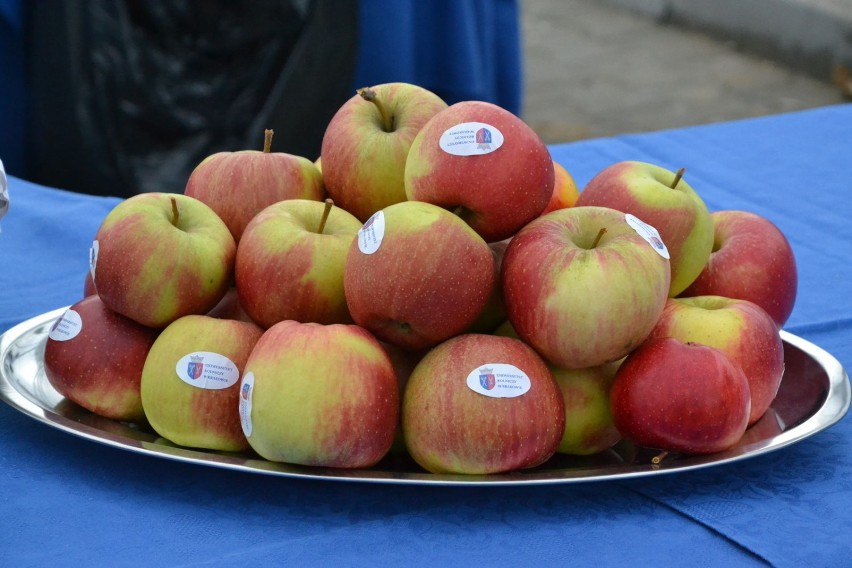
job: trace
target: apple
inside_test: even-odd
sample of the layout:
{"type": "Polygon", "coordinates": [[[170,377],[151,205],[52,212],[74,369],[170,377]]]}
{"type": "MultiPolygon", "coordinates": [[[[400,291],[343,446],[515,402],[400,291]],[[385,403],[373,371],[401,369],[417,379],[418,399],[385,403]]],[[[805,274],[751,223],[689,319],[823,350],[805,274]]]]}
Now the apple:
{"type": "Polygon", "coordinates": [[[412,372],[403,395],[402,410],[402,431],[409,453],[420,466],[433,473],[474,474],[491,474],[529,468],[542,464],[555,453],[565,427],[564,403],[558,387],[545,362],[527,345],[517,339],[480,334],[464,334],[444,342],[427,353],[412,372]]]}
{"type": "Polygon", "coordinates": [[[162,328],[183,315],[206,313],[218,303],[227,291],[233,268],[236,246],[229,230],[213,210],[197,199],[179,194],[143,193],[126,199],[115,206],[100,225],[92,245],[91,267],[97,292],[107,307],[146,326],[162,328]]]}
{"type": "Polygon", "coordinates": [[[340,206],[364,222],[375,212],[406,199],[403,174],[407,157],[412,142],[419,131],[428,120],[447,105],[440,97],[425,88],[407,83],[397,82],[383,84],[360,90],[339,109],[328,124],[322,140],[321,155],[322,173],[329,196],[340,206]]]}
{"type": "Polygon", "coordinates": [[[560,389],[565,407],[565,430],[556,452],[572,455],[590,455],[605,451],[621,440],[621,435],[614,424],[610,408],[610,389],[621,361],[618,361],[583,369],[566,369],[551,367],[553,375],[560,389]]]}
{"type": "Polygon", "coordinates": [[[239,412],[240,377],[250,353],[264,331],[255,324],[233,320],[213,318],[205,315],[189,315],[176,320],[162,331],[150,350],[142,371],[141,384],[142,404],[150,425],[162,437],[180,446],[213,450],[239,452],[249,448],[241,427],[239,412]]]}
{"type": "Polygon", "coordinates": [[[344,210],[334,206],[329,199],[325,204],[307,200],[288,200],[271,205],[262,211],[248,224],[237,248],[235,267],[235,281],[241,305],[251,318],[265,329],[280,321],[289,319],[302,322],[333,323],[351,323],[343,287],[344,267],[349,249],[362,225],[356,218],[344,210]]]}
{"type": "Polygon", "coordinates": [[[511,239],[507,239],[488,244],[494,257],[495,263],[495,274],[493,290],[486,305],[476,320],[466,331],[469,333],[492,333],[505,321],[507,317],[500,276],[502,261],[506,249],[511,239]]]}
{"type": "Polygon", "coordinates": [[[49,382],[59,394],[94,413],[111,419],[132,422],[144,422],[145,418],[141,399],[140,386],[142,371],[148,353],[159,333],[158,329],[146,327],[107,308],[96,294],[88,296],[72,305],[53,325],[46,340],[44,355],[44,371],[49,382]]]}
{"type": "Polygon", "coordinates": [[[610,394],[613,420],[623,437],[641,446],[691,454],[702,454],[724,451],[737,444],[746,430],[750,408],[749,386],[743,371],[718,349],[695,343],[685,343],[675,338],[651,338],[627,357],[616,373],[610,394]]]}
{"type": "Polygon", "coordinates": [[[462,101],[438,113],[426,123],[413,141],[405,166],[405,189],[408,199],[428,202],[455,212],[489,243],[511,237],[526,224],[540,215],[550,201],[554,186],[554,163],[546,146],[532,129],[514,114],[496,105],[480,101],[462,101]]]}
{"type": "Polygon", "coordinates": [[[665,305],[669,288],[670,270],[664,247],[653,235],[653,230],[627,214],[608,208],[586,206],[554,211],[531,222],[512,239],[504,255],[501,277],[508,317],[519,337],[534,348],[555,366],[571,369],[592,367],[623,358],[646,338],[656,323],[665,305]]]}
{"type": "Polygon", "coordinates": [[[251,446],[260,456],[272,461],[304,465],[344,468],[367,468],[378,462],[390,449],[399,420],[399,389],[391,360],[374,336],[359,326],[342,324],[328,325],[282,321],[266,330],[249,357],[243,376],[240,412],[244,431],[251,446]]]}
{"type": "Polygon", "coordinates": [[[235,286],[231,286],[217,305],[205,314],[218,319],[229,319],[253,323],[254,321],[244,310],[240,302],[238,293],[235,286]]]}
{"type": "Polygon", "coordinates": [[[196,198],[210,206],[226,224],[235,241],[239,241],[246,226],[255,215],[269,205],[286,199],[304,199],[320,201],[325,197],[322,174],[313,162],[307,158],[287,153],[271,151],[273,131],[266,129],[263,150],[245,150],[230,152],[218,152],[207,157],[197,165],[188,178],[184,194],[196,198]]]}
{"type": "Polygon", "coordinates": [[[785,324],[793,309],[797,293],[797,266],[792,249],[784,234],[769,219],[747,211],[728,210],[710,213],[714,228],[714,242],[712,252],[703,270],[692,284],[679,295],[684,297],[708,295],[723,296],[751,301],[766,310],[780,328],[785,324]]]}
{"type": "Polygon", "coordinates": [[[704,344],[721,350],[736,364],[742,367],[749,384],[751,397],[751,412],[748,423],[753,424],[762,417],[776,396],[784,371],[784,347],[777,325],[764,310],[752,302],[717,296],[698,296],[689,298],[677,298],[669,300],[649,338],[674,337],[681,341],[704,344]]]}
{"type": "Polygon", "coordinates": [[[360,230],[347,255],[344,270],[344,292],[354,322],[368,329],[381,340],[412,350],[425,349],[462,332],[470,327],[483,310],[492,293],[495,279],[495,260],[489,246],[460,218],[441,208],[424,202],[406,201],[388,207],[376,213],[360,230]]]}
{"type": "Polygon", "coordinates": [[[576,206],[604,206],[632,214],[655,228],[659,233],[669,252],[671,259],[671,280],[669,296],[673,297],[679,294],[696,279],[708,260],[713,246],[713,226],[708,209],[702,199],[682,177],[682,171],[675,173],[656,165],[637,161],[622,161],[606,167],[591,179],[583,189],[576,202],[576,206]]]}
{"type": "Polygon", "coordinates": [[[87,271],[84,279],[83,292],[83,298],[93,295],[97,294],[97,291],[95,287],[94,281],[91,270],[87,271]]]}
{"type": "Polygon", "coordinates": [[[573,178],[563,165],[554,161],[554,186],[552,195],[550,200],[540,215],[543,215],[555,210],[572,207],[576,204],[579,196],[579,191],[573,178]]]}

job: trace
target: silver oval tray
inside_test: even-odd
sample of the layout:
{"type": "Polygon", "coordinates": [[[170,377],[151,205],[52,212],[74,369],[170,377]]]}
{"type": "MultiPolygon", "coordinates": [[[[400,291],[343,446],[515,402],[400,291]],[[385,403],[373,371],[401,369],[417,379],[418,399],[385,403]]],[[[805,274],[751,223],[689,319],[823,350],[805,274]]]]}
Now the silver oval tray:
{"type": "Polygon", "coordinates": [[[622,479],[681,472],[730,463],[764,454],[800,441],[833,425],[844,416],[850,406],[850,384],[846,371],[832,355],[815,345],[792,334],[782,331],[785,351],[785,372],[778,395],[766,415],[749,429],[736,447],[726,452],[699,456],[670,455],[657,464],[652,462],[657,452],[622,442],[609,451],[590,457],[556,456],[541,466],[524,471],[491,475],[439,475],[425,472],[405,452],[391,453],[372,469],[355,470],[306,467],[268,461],[256,456],[202,451],[179,447],[159,437],[145,426],[122,423],[94,415],[60,396],[48,382],[43,369],[43,349],[51,325],[66,309],[61,308],[30,319],[12,328],[0,337],[0,399],[24,414],[66,433],[120,449],[166,459],[245,472],[296,478],[395,484],[472,486],[477,485],[540,485],[622,479]]]}

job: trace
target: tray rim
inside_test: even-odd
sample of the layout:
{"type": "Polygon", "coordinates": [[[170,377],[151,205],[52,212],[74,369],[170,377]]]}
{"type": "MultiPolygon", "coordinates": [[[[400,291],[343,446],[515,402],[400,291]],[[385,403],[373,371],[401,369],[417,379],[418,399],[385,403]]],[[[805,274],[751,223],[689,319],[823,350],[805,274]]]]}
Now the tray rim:
{"type": "MultiPolygon", "coordinates": [[[[14,379],[7,372],[7,359],[10,349],[22,339],[61,316],[69,306],[65,306],[30,318],[10,328],[0,336],[0,399],[15,410],[48,426],[78,437],[118,449],[169,460],[242,472],[300,479],[388,484],[453,486],[526,486],[621,480],[684,472],[738,462],[778,450],[817,434],[841,420],[849,410],[852,391],[847,372],[833,355],[811,342],[784,330],[780,332],[783,341],[802,351],[825,371],[829,384],[825,400],[814,412],[799,424],[774,437],[716,454],[685,456],[656,465],[650,464],[631,464],[614,473],[612,467],[599,467],[534,470],[501,474],[479,475],[434,474],[426,472],[404,472],[373,469],[353,470],[300,466],[267,461],[263,459],[204,451],[135,439],[96,428],[73,420],[36,403],[15,388],[14,379]]],[[[44,342],[47,333],[38,340],[44,342]]]]}

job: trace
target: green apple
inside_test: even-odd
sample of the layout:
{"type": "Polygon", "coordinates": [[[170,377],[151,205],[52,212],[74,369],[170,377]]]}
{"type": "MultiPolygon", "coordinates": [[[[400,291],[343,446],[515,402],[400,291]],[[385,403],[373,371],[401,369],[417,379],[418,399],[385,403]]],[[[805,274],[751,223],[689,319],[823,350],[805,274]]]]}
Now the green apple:
{"type": "Polygon", "coordinates": [[[412,144],[405,166],[405,189],[408,199],[428,202],[456,212],[489,243],[511,237],[527,223],[540,215],[551,199],[555,182],[554,163],[546,146],[534,131],[518,117],[497,105],[480,101],[463,101],[453,105],[435,115],[420,131],[412,144]]]}
{"type": "Polygon", "coordinates": [[[659,233],[671,256],[671,280],[669,296],[673,297],[679,294],[697,278],[709,259],[713,245],[713,226],[707,206],[696,192],[682,177],[682,171],[675,173],[656,165],[637,161],[623,161],[604,168],[584,187],[576,202],[576,206],[603,206],[632,214],[655,228],[659,233]]]}
{"type": "Polygon", "coordinates": [[[398,82],[378,85],[360,90],[339,109],[327,126],[321,146],[321,164],[323,177],[329,196],[339,205],[364,223],[374,212],[406,199],[404,184],[404,168],[411,144],[420,129],[432,116],[448,106],[441,98],[425,88],[412,84],[398,82]]]}
{"type": "Polygon", "coordinates": [[[591,455],[609,449],[621,439],[621,435],[614,424],[610,408],[610,388],[621,361],[617,361],[598,366],[582,369],[565,369],[551,367],[554,378],[559,386],[565,406],[565,429],[557,452],[572,455],[591,455]]]}
{"type": "Polygon", "coordinates": [[[375,464],[387,453],[393,441],[399,418],[399,389],[391,360],[376,339],[364,329],[354,325],[335,324],[328,325],[282,321],[266,330],[249,357],[242,379],[240,409],[243,429],[252,448],[261,456],[272,461],[304,465],[346,468],[365,468],[375,464]]]}
{"type": "Polygon", "coordinates": [[[514,237],[507,248],[502,265],[502,283],[509,320],[520,338],[528,343],[555,366],[571,369],[592,367],[623,358],[646,338],[656,323],[665,305],[670,283],[670,270],[664,247],[646,225],[637,225],[638,220],[613,209],[598,207],[573,207],[552,212],[531,222],[514,237]]]}
{"type": "Polygon", "coordinates": [[[264,330],[252,323],[210,317],[203,315],[190,315],[178,319],[163,330],[151,348],[143,368],[141,380],[141,395],[143,408],[151,426],[160,436],[180,446],[233,452],[247,450],[248,444],[240,426],[239,405],[239,378],[251,351],[264,330]]]}
{"type": "Polygon", "coordinates": [[[354,216],[332,204],[306,200],[288,200],[271,205],[262,211],[249,223],[237,248],[235,267],[235,281],[241,305],[253,320],[265,328],[287,319],[303,322],[332,323],[351,323],[343,286],[344,265],[350,247],[362,225],[354,216]]]}
{"type": "Polygon", "coordinates": [[[287,153],[271,151],[273,131],[266,129],[263,150],[243,150],[231,152],[218,152],[207,157],[191,172],[183,194],[196,198],[210,206],[221,218],[229,228],[236,242],[240,240],[246,226],[256,214],[269,205],[286,199],[306,199],[320,201],[325,197],[322,174],[315,164],[307,158],[287,153]]]}
{"type": "Polygon", "coordinates": [[[212,209],[197,199],[179,194],[157,193],[142,193],[122,201],[111,210],[98,229],[92,249],[91,266],[96,291],[107,307],[146,326],[163,327],[185,315],[206,313],[222,299],[228,288],[233,269],[236,246],[229,230],[212,209]]]}
{"type": "Polygon", "coordinates": [[[361,229],[357,240],[353,242],[348,253],[344,270],[344,291],[353,321],[371,331],[381,340],[414,350],[430,347],[468,329],[484,309],[492,293],[495,280],[495,259],[488,245],[460,218],[437,206],[422,202],[408,201],[390,206],[376,213],[361,229]]]}
{"type": "Polygon", "coordinates": [[[777,325],[767,312],[752,302],[717,296],[698,296],[694,297],[670,299],[649,337],[674,337],[683,342],[691,342],[707,345],[723,351],[732,361],[743,369],[750,388],[751,402],[749,425],[758,421],[768,409],[777,394],[784,372],[784,348],[777,325]]]}
{"type": "Polygon", "coordinates": [[[529,468],[543,463],[554,454],[564,431],[565,421],[564,404],[558,387],[545,362],[527,345],[517,339],[480,334],[464,334],[443,342],[425,355],[413,370],[403,394],[402,413],[402,431],[408,451],[418,464],[432,473],[489,474],[529,468]]]}

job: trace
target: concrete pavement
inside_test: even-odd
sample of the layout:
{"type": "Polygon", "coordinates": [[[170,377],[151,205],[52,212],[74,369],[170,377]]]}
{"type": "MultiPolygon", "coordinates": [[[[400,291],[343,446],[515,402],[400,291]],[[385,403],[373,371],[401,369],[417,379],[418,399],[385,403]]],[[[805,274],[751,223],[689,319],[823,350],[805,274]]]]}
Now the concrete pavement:
{"type": "MultiPolygon", "coordinates": [[[[548,143],[655,130],[765,115],[845,102],[844,92],[831,82],[828,71],[807,72],[784,55],[780,47],[769,53],[750,49],[737,31],[703,28],[699,23],[686,21],[688,4],[702,4],[683,0],[520,0],[523,38],[525,90],[522,116],[548,143]]],[[[741,6],[763,4],[765,10],[752,13],[749,19],[770,21],[774,12],[768,4],[807,3],[803,0],[760,0],[756,2],[740,2],[741,6]]],[[[843,44],[822,57],[829,69],[844,62],[843,44]]],[[[817,0],[840,10],[848,4],[852,31],[852,0],[817,0]]],[[[743,19],[742,12],[729,11],[728,21],[735,23],[743,19]]],[[[803,62],[807,58],[806,47],[799,47],[803,62]]],[[[722,3],[707,3],[722,11],[722,3]]]]}

